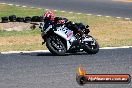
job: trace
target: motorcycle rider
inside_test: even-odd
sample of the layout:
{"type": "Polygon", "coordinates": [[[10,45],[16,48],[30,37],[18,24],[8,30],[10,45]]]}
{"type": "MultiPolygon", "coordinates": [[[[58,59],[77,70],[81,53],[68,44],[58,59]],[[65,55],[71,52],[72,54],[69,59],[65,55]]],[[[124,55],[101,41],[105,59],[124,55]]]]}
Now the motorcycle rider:
{"type": "Polygon", "coordinates": [[[57,55],[65,55],[66,52],[72,52],[85,51],[89,53],[94,54],[98,52],[99,48],[98,44],[96,44],[96,42],[90,35],[89,36],[87,31],[86,33],[86,29],[90,30],[88,29],[89,28],[81,23],[74,23],[70,21],[69,21],[65,18],[66,19],[59,17],[55,17],[52,11],[47,11],[43,14],[44,20],[44,25],[43,23],[42,26],[40,22],[41,33],[42,31],[41,35],[43,40],[42,45],[46,42],[46,45],[50,52],[57,55]]]}
{"type": "Polygon", "coordinates": [[[62,24],[62,25],[67,21],[60,17],[55,17],[52,11],[49,10],[45,12],[44,15],[45,28],[46,28],[50,25],[55,25],[53,26],[60,25],[62,24]]]}
{"type": "Polygon", "coordinates": [[[52,11],[49,10],[44,13],[44,18],[45,26],[43,27],[48,28],[49,26],[50,25],[51,25],[55,27],[60,26],[64,24],[66,24],[66,25],[69,29],[73,30],[74,35],[75,34],[79,33],[81,37],[83,34],[83,33],[80,27],[84,27],[85,29],[85,26],[81,23],[75,23],[71,21],[67,21],[69,20],[66,18],[59,17],[55,17],[52,11]]]}

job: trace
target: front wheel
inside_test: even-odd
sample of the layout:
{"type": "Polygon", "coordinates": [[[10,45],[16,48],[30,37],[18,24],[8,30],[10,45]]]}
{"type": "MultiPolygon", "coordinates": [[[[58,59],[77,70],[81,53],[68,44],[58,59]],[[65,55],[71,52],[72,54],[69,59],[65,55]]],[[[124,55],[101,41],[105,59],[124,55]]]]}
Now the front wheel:
{"type": "Polygon", "coordinates": [[[84,47],[84,51],[90,54],[95,54],[99,52],[99,44],[98,43],[92,36],[88,35],[87,38],[89,38],[93,41],[88,41],[83,44],[85,44],[84,47]]]}
{"type": "Polygon", "coordinates": [[[46,41],[46,45],[50,52],[55,55],[61,55],[59,56],[65,55],[66,51],[66,47],[62,41],[58,36],[51,36],[47,38],[46,41]]]}

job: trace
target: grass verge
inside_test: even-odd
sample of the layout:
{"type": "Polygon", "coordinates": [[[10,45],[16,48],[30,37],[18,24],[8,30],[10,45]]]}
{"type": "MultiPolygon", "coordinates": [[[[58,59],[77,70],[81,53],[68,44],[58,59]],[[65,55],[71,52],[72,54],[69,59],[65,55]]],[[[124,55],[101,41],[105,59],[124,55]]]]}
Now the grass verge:
{"type": "MultiPolygon", "coordinates": [[[[72,21],[78,22],[82,22],[89,25],[91,30],[90,35],[91,35],[96,38],[100,45],[100,47],[119,46],[132,46],[132,21],[130,21],[122,19],[118,19],[111,17],[108,18],[104,17],[99,17],[92,15],[91,16],[84,14],[80,14],[70,13],[64,12],[56,11],[53,13],[57,16],[60,16],[65,17],[72,21]]],[[[20,50],[29,50],[27,51],[34,50],[47,49],[46,47],[41,45],[42,40],[40,34],[40,30],[27,30],[23,31],[9,31],[11,32],[4,31],[0,31],[0,51],[20,50]]],[[[0,5],[0,17],[4,16],[8,16],[14,14],[18,16],[28,16],[41,15],[43,14],[45,10],[44,9],[40,9],[42,10],[36,8],[36,9],[18,7],[5,5],[0,5]]]]}

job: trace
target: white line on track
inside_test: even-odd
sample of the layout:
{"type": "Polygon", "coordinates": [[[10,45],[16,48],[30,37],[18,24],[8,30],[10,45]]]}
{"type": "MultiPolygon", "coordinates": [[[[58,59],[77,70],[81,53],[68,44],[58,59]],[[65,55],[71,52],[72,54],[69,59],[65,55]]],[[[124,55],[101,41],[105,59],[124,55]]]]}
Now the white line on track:
{"type": "Polygon", "coordinates": [[[48,10],[50,9],[46,9],[44,10],[48,10]]]}
{"type": "Polygon", "coordinates": [[[104,47],[99,49],[123,49],[128,48],[132,48],[132,46],[124,46],[120,47],[104,47]]]}
{"type": "Polygon", "coordinates": [[[68,13],[72,13],[74,12],[70,12],[68,13]]]}
{"type": "Polygon", "coordinates": [[[14,5],[12,4],[6,4],[12,6],[14,5]]]}
{"type": "Polygon", "coordinates": [[[108,18],[111,16],[104,16],[108,18]]]}
{"type": "Polygon", "coordinates": [[[7,4],[5,3],[0,3],[3,4],[7,4]]]}
{"type": "MultiPolygon", "coordinates": [[[[39,53],[37,52],[45,53],[50,51],[48,50],[37,50],[33,51],[11,51],[5,52],[1,52],[1,54],[10,54],[23,53],[39,53]]],[[[132,48],[132,46],[123,46],[121,47],[104,47],[99,49],[123,49],[132,48]]]]}
{"type": "Polygon", "coordinates": [[[117,17],[115,18],[120,19],[122,17],[117,17]]]}
{"type": "Polygon", "coordinates": [[[21,6],[25,8],[26,7],[28,6],[21,6]]]}
{"type": "Polygon", "coordinates": [[[79,15],[83,13],[75,13],[79,15]]]}
{"type": "Polygon", "coordinates": [[[16,5],[14,6],[19,7],[21,5],[16,5]]]}
{"type": "Polygon", "coordinates": [[[67,12],[65,11],[59,11],[62,12],[67,12]]]}
{"type": "Polygon", "coordinates": [[[101,16],[103,15],[96,15],[100,17],[101,16]]]}
{"type": "Polygon", "coordinates": [[[125,18],[125,20],[130,20],[130,18],[125,18]]]}
{"type": "Polygon", "coordinates": [[[85,15],[89,15],[89,16],[93,14],[87,14],[85,15]]]}
{"type": "Polygon", "coordinates": [[[40,10],[43,8],[38,8],[40,10]]]}
{"type": "Polygon", "coordinates": [[[53,10],[56,12],[58,10],[53,10]]]}
{"type": "Polygon", "coordinates": [[[29,7],[32,8],[36,8],[34,7],[29,7]]]}
{"type": "Polygon", "coordinates": [[[1,54],[7,54],[20,53],[32,53],[40,52],[44,53],[42,52],[46,53],[44,52],[49,52],[49,50],[36,50],[34,51],[11,51],[5,52],[1,52],[1,54]]]}

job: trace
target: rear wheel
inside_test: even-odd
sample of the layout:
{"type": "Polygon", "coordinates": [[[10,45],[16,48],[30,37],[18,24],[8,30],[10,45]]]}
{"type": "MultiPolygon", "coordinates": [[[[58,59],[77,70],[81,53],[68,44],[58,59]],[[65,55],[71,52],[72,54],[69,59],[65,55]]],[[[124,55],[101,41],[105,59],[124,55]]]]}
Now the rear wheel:
{"type": "Polygon", "coordinates": [[[46,45],[49,50],[52,54],[59,55],[65,55],[66,51],[66,47],[62,41],[58,36],[51,36],[47,38],[46,41],[46,45]]]}
{"type": "Polygon", "coordinates": [[[99,45],[98,42],[91,36],[89,35],[86,37],[91,38],[92,41],[89,41],[84,43],[85,45],[84,44],[84,49],[87,53],[91,54],[95,54],[98,53],[99,49],[99,45]]]}

